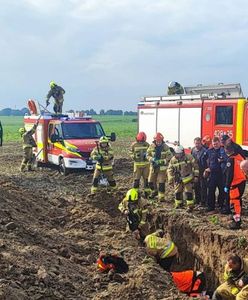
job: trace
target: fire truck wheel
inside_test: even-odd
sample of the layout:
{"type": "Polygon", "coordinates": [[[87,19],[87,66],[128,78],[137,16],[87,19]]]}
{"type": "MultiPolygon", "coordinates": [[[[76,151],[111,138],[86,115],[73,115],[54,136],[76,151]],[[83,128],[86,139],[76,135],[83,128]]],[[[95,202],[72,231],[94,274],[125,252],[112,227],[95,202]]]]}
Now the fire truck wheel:
{"type": "Polygon", "coordinates": [[[65,163],[63,158],[61,158],[59,162],[59,170],[60,174],[64,175],[65,176],[69,174],[69,169],[65,167],[65,163]]]}

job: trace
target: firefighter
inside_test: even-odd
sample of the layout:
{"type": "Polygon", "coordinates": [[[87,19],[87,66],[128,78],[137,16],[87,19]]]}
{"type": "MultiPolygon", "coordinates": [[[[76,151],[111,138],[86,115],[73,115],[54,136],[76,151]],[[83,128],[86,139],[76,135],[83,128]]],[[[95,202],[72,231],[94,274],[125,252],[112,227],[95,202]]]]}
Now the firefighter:
{"type": "Polygon", "coordinates": [[[154,198],[157,188],[157,182],[158,184],[158,199],[162,202],[165,198],[165,189],[166,175],[167,167],[171,158],[172,158],[172,154],[168,145],[164,143],[164,138],[162,134],[158,132],[154,137],[154,141],[149,147],[147,151],[147,157],[150,163],[149,180],[149,186],[151,190],[151,198],[154,198]]]}
{"type": "Polygon", "coordinates": [[[206,148],[204,148],[200,137],[196,137],[194,140],[194,145],[195,145],[192,149],[191,153],[197,162],[199,167],[199,178],[198,182],[194,184],[195,196],[195,198],[196,204],[200,204],[205,207],[207,200],[207,182],[203,175],[204,171],[206,168],[206,155],[207,151],[206,148]]]}
{"type": "Polygon", "coordinates": [[[132,143],[130,153],[131,153],[131,157],[134,161],[134,172],[133,170],[134,178],[134,182],[133,187],[137,189],[139,189],[141,176],[143,178],[144,184],[144,190],[146,195],[148,195],[150,190],[149,187],[148,183],[149,169],[149,162],[147,158],[147,150],[149,147],[149,143],[146,142],[146,134],[143,132],[139,132],[136,137],[136,142],[132,143]]]}
{"type": "Polygon", "coordinates": [[[0,146],[2,146],[3,140],[3,129],[1,121],[0,122],[0,146]]]}
{"type": "Polygon", "coordinates": [[[208,189],[207,212],[215,212],[215,207],[216,197],[215,193],[217,187],[219,192],[218,197],[218,203],[221,210],[224,208],[224,201],[226,198],[224,192],[224,187],[223,170],[226,165],[226,161],[227,157],[223,147],[221,147],[220,140],[218,137],[214,137],[212,141],[212,148],[207,150],[206,163],[207,167],[204,172],[206,178],[208,175],[208,189]]]}
{"type": "Polygon", "coordinates": [[[244,160],[240,154],[235,151],[234,147],[230,144],[229,146],[226,146],[225,150],[228,157],[226,166],[225,177],[225,185],[224,189],[225,193],[229,194],[230,202],[230,207],[233,214],[233,219],[230,225],[229,229],[240,229],[241,225],[241,211],[242,197],[245,189],[246,181],[246,176],[240,167],[240,163],[244,160]]]}
{"type": "Polygon", "coordinates": [[[127,220],[129,228],[133,233],[136,239],[143,241],[145,237],[149,234],[149,225],[147,221],[147,216],[149,212],[148,207],[148,201],[140,196],[138,192],[135,188],[131,188],[127,193],[125,197],[118,207],[121,212],[126,215],[127,220]]]}
{"type": "Polygon", "coordinates": [[[170,83],[169,81],[167,94],[170,95],[175,95],[184,94],[184,89],[181,84],[177,83],[179,82],[172,81],[170,83]]]}
{"type": "Polygon", "coordinates": [[[97,146],[92,150],[90,157],[95,161],[97,161],[94,174],[93,177],[93,183],[91,188],[91,192],[92,194],[96,193],[98,189],[99,177],[102,175],[106,177],[108,181],[109,185],[111,189],[115,189],[116,187],[116,183],[113,176],[113,168],[112,164],[114,156],[113,155],[113,151],[110,144],[109,145],[109,140],[106,136],[102,136],[99,141],[99,146],[97,142],[97,146]]]}
{"type": "Polygon", "coordinates": [[[198,183],[199,174],[199,170],[198,165],[196,161],[193,156],[189,154],[185,154],[183,146],[180,145],[175,147],[175,153],[169,164],[168,171],[168,180],[169,184],[174,186],[175,198],[175,208],[181,208],[183,205],[183,193],[185,193],[187,207],[191,210],[194,206],[193,187],[193,183],[198,183]]]}
{"type": "Polygon", "coordinates": [[[50,84],[50,89],[47,95],[46,104],[47,107],[50,103],[49,100],[52,96],[54,99],[54,106],[53,108],[55,113],[57,114],[57,113],[61,114],[62,112],[63,101],[64,101],[63,95],[65,94],[65,90],[61,87],[57,85],[54,81],[51,81],[50,84]]]}
{"type": "Polygon", "coordinates": [[[214,300],[247,300],[248,298],[248,285],[243,286],[245,287],[240,287],[239,284],[239,280],[246,274],[248,274],[248,259],[243,259],[236,254],[233,254],[228,257],[227,263],[225,267],[224,276],[224,280],[225,282],[218,287],[214,293],[213,297],[211,298],[214,300]]]}
{"type": "Polygon", "coordinates": [[[32,170],[33,152],[33,147],[37,147],[36,143],[33,137],[33,135],[35,132],[39,122],[37,119],[37,121],[29,131],[26,131],[26,129],[24,127],[19,129],[19,134],[20,132],[23,142],[23,159],[21,164],[20,171],[22,172],[24,171],[26,166],[27,166],[27,170],[30,171],[32,170]]]}
{"type": "Polygon", "coordinates": [[[224,147],[231,146],[234,148],[235,153],[236,153],[240,154],[243,158],[244,160],[246,157],[247,152],[245,150],[244,151],[240,145],[232,141],[231,137],[230,137],[227,135],[222,135],[221,138],[221,142],[224,147]]]}
{"type": "Polygon", "coordinates": [[[97,267],[100,272],[105,273],[109,272],[123,274],[123,273],[127,273],[129,269],[129,267],[128,265],[123,258],[116,255],[111,254],[107,254],[101,253],[98,259],[97,260],[97,267]]]}
{"type": "Polygon", "coordinates": [[[157,262],[164,270],[169,271],[170,271],[171,267],[173,263],[178,257],[178,251],[177,247],[174,242],[169,239],[166,235],[164,235],[162,230],[159,230],[155,232],[146,236],[144,242],[146,246],[146,251],[148,255],[155,257],[157,262]]]}
{"type": "Polygon", "coordinates": [[[199,271],[187,270],[186,271],[176,272],[171,272],[174,284],[175,284],[179,291],[186,294],[190,297],[200,297],[206,290],[206,277],[204,273],[199,271]]]}

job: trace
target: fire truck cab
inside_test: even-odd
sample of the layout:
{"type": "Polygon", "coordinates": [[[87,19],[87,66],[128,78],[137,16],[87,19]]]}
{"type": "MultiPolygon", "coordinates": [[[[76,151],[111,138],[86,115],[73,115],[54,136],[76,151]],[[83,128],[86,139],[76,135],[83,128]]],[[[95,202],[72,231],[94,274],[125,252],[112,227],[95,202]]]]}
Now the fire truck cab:
{"type": "Polygon", "coordinates": [[[138,103],[138,127],[139,131],[144,131],[147,135],[149,143],[151,142],[155,132],[161,132],[167,141],[173,143],[178,142],[186,148],[192,148],[194,137],[204,137],[205,135],[218,136],[225,134],[229,135],[234,141],[241,145],[244,149],[248,149],[248,101],[243,95],[240,84],[219,84],[206,86],[199,85],[184,88],[185,93],[181,95],[173,95],[145,97],[138,103]]]}
{"type": "MultiPolygon", "coordinates": [[[[57,115],[43,112],[41,116],[34,136],[37,146],[38,147],[33,150],[36,157],[36,163],[40,165],[50,163],[59,166],[59,171],[65,175],[69,173],[70,169],[82,169],[91,170],[94,168],[95,162],[90,159],[90,154],[100,137],[106,135],[99,121],[94,120],[90,116],[80,117],[70,117],[67,115],[57,115]]],[[[26,130],[30,130],[40,116],[37,114],[32,114],[29,116],[24,116],[24,123],[26,130]]],[[[111,132],[110,140],[115,141],[115,134],[111,132]]]]}

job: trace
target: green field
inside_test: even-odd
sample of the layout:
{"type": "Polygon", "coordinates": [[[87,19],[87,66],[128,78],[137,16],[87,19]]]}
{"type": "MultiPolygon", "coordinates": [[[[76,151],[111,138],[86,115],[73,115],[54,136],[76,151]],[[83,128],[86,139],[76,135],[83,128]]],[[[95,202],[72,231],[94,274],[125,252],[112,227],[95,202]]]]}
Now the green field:
{"type": "MultiPolygon", "coordinates": [[[[104,128],[106,134],[108,135],[112,132],[116,132],[117,138],[121,138],[128,137],[133,138],[137,131],[137,127],[136,116],[95,116],[94,119],[99,120],[104,128]]],[[[2,122],[4,134],[3,138],[4,142],[11,141],[16,141],[20,140],[20,135],[19,137],[18,129],[23,126],[23,117],[11,116],[10,117],[6,116],[1,116],[0,121],[2,122]]]]}

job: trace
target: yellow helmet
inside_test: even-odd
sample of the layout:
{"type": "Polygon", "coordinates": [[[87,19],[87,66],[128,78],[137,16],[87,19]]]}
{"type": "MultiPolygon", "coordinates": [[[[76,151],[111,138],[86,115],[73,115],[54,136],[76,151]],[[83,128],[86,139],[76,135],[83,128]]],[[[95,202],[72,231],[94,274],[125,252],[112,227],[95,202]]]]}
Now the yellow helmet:
{"type": "Polygon", "coordinates": [[[53,88],[56,86],[56,83],[53,81],[50,82],[50,87],[53,88]]]}
{"type": "Polygon", "coordinates": [[[109,143],[109,140],[106,136],[102,136],[99,141],[100,144],[105,143],[109,143]]]}
{"type": "Polygon", "coordinates": [[[19,132],[22,136],[26,131],[24,127],[23,127],[19,129],[19,132]]]}
{"type": "Polygon", "coordinates": [[[137,201],[139,196],[138,193],[138,191],[134,188],[133,188],[129,190],[128,191],[126,194],[126,199],[129,201],[137,201]]]}

